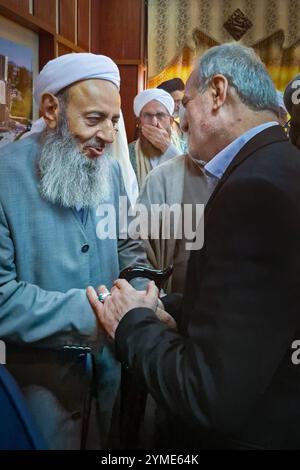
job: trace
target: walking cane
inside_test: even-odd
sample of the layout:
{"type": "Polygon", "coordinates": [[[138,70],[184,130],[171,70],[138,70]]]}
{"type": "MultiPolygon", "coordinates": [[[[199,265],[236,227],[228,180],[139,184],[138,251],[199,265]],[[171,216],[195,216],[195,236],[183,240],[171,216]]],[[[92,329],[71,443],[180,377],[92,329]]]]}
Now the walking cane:
{"type": "MultiPolygon", "coordinates": [[[[147,397],[147,389],[142,377],[131,372],[126,366],[122,365],[121,374],[121,393],[120,416],[120,431],[121,447],[125,449],[135,449],[139,447],[139,434],[141,425],[144,417],[147,397]]],[[[142,266],[124,268],[118,277],[129,281],[137,277],[143,277],[153,281],[160,290],[173,271],[173,265],[163,270],[158,270],[142,266]]]]}

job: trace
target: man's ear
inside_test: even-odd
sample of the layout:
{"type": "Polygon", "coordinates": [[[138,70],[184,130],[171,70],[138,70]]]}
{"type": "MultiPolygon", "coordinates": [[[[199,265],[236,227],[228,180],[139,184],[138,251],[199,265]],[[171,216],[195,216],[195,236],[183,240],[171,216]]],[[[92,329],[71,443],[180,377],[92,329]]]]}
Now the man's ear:
{"type": "Polygon", "coordinates": [[[44,93],[41,98],[40,109],[41,112],[43,117],[46,122],[47,126],[52,129],[56,129],[58,122],[58,118],[60,110],[59,106],[59,102],[57,98],[57,97],[50,93],[44,93]]]}
{"type": "Polygon", "coordinates": [[[220,75],[215,75],[211,81],[211,88],[213,103],[213,109],[216,110],[220,108],[224,103],[226,99],[228,91],[228,81],[226,77],[222,75],[218,74],[220,75]]]}

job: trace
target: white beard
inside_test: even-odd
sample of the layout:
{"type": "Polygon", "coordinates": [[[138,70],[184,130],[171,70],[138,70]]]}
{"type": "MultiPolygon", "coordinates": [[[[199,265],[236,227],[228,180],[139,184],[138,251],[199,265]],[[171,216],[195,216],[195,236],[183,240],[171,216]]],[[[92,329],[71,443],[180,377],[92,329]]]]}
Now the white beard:
{"type": "MultiPolygon", "coordinates": [[[[78,143],[68,130],[66,119],[63,117],[59,126],[54,130],[46,129],[41,136],[41,153],[38,164],[41,176],[40,185],[40,192],[43,198],[54,204],[60,205],[64,207],[80,208],[95,207],[104,202],[108,201],[111,193],[110,176],[110,157],[107,151],[100,157],[96,159],[88,159],[78,148],[78,143]]],[[[95,139],[91,139],[91,144],[94,140],[95,139]]]]}

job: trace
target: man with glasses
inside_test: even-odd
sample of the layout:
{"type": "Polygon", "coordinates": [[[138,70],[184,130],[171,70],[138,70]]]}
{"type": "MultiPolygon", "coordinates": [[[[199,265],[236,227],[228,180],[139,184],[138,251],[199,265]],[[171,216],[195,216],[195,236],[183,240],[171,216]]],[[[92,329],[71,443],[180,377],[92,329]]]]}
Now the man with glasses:
{"type": "Polygon", "coordinates": [[[129,144],[130,159],[137,176],[140,188],[142,187],[148,173],[154,168],[173,157],[184,153],[179,140],[173,141],[171,129],[173,121],[174,101],[171,95],[164,90],[156,89],[148,89],[140,93],[135,97],[133,106],[135,115],[138,119],[139,133],[139,138],[135,141],[129,144]]]}

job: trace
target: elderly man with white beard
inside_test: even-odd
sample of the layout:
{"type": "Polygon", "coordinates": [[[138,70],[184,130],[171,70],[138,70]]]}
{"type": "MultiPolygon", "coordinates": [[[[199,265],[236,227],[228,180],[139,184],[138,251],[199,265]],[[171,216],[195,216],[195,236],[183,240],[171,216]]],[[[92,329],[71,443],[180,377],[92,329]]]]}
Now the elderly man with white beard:
{"type": "Polygon", "coordinates": [[[139,187],[142,188],[146,177],[152,169],[176,156],[183,154],[185,149],[178,137],[177,133],[172,132],[173,114],[175,104],[174,100],[170,94],[163,90],[154,88],[145,90],[141,92],[135,97],[133,105],[134,113],[138,120],[139,132],[139,136],[137,140],[128,144],[130,159],[138,181],[139,187]]]}
{"type": "MultiPolygon", "coordinates": [[[[4,147],[0,156],[0,337],[7,345],[8,367],[22,388],[33,416],[50,449],[75,449],[80,447],[104,448],[108,445],[106,440],[119,388],[120,370],[86,297],[86,286],[112,285],[122,269],[130,265],[147,264],[140,241],[117,237],[102,239],[96,229],[101,218],[98,209],[100,203],[111,204],[118,215],[119,196],[127,197],[119,165],[109,157],[107,148],[114,140],[120,115],[119,76],[118,68],[108,57],[85,53],[62,56],[49,62],[37,77],[36,92],[47,128],[43,132],[4,147]],[[97,413],[93,409],[88,423],[91,377],[97,413]]],[[[136,280],[138,288],[144,289],[144,280],[136,280]]],[[[118,235],[119,223],[117,216],[113,224],[118,235]]]]}

